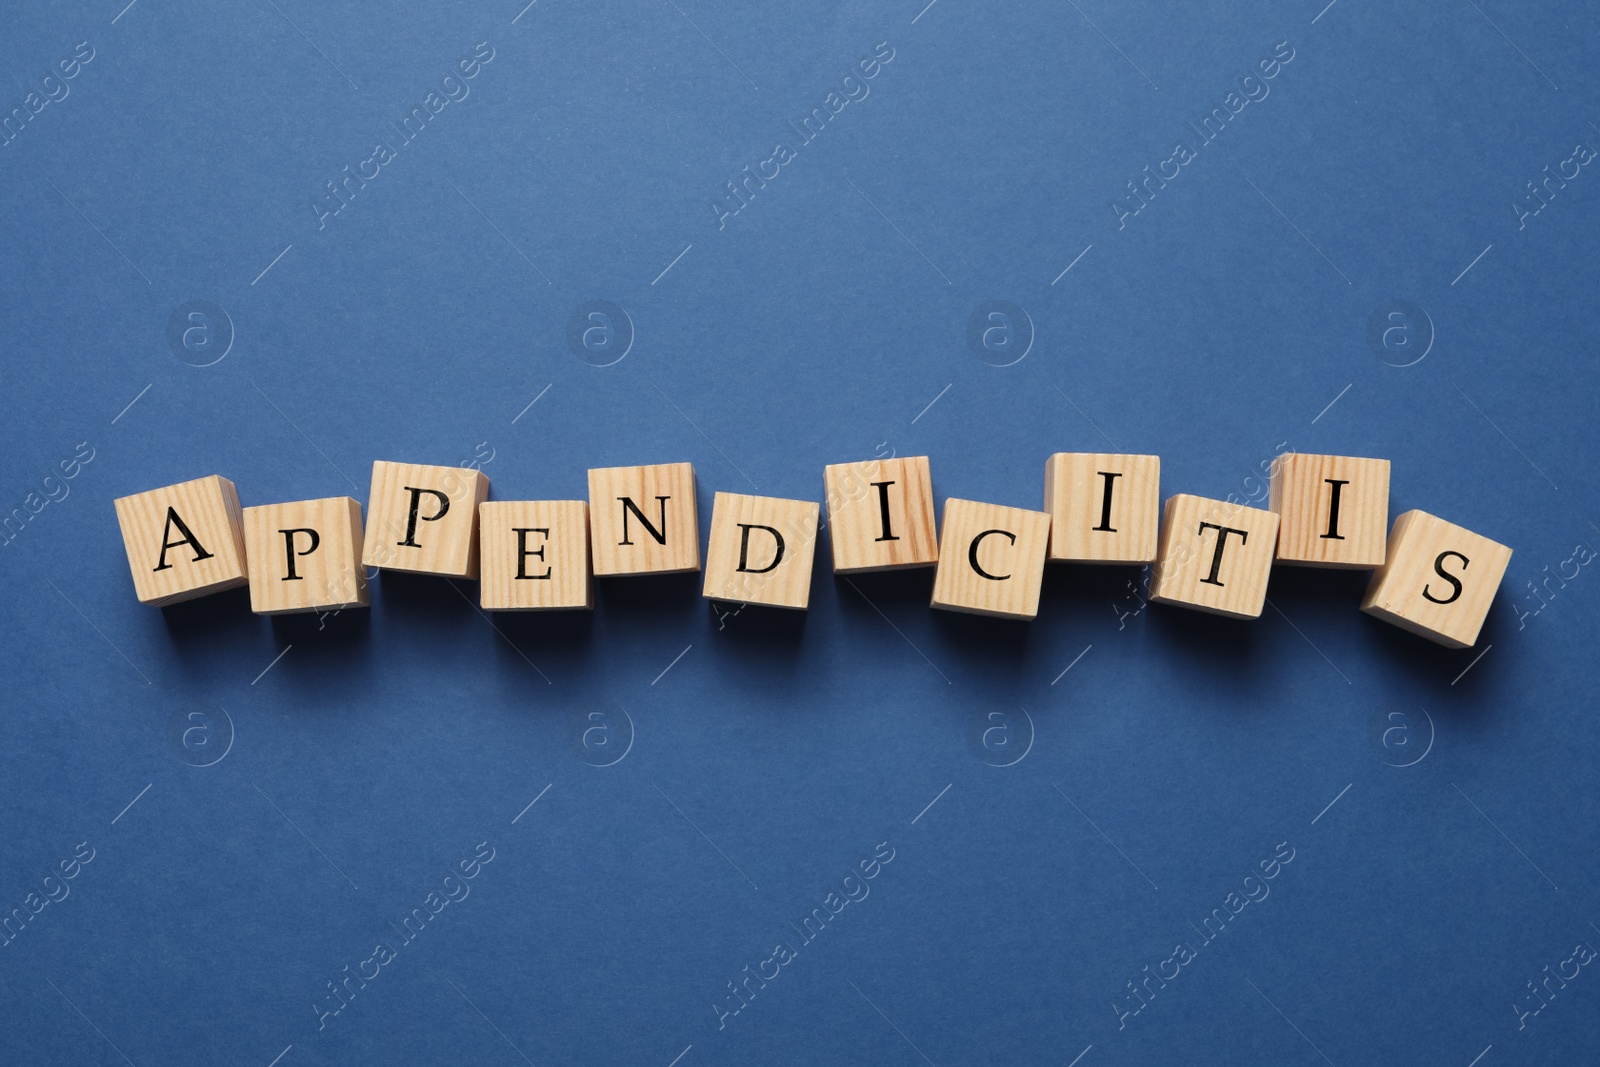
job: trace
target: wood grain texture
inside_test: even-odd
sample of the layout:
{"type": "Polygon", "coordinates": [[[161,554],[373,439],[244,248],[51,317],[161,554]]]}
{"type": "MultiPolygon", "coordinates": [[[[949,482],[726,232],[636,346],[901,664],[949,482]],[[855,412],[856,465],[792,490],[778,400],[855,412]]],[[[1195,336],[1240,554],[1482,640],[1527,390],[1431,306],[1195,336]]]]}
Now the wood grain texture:
{"type": "Polygon", "coordinates": [[[806,611],[808,605],[821,505],[807,501],[717,492],[714,501],[703,588],[704,598],[806,611]]]}
{"type": "Polygon", "coordinates": [[[215,475],[116,499],[114,503],[137,596],[141,602],[160,606],[176,603],[244,585],[248,578],[240,502],[233,482],[215,475]],[[187,540],[178,523],[187,528],[194,541],[187,540]],[[163,543],[173,544],[163,555],[163,543]]]}
{"type": "Polygon", "coordinates": [[[487,501],[479,505],[480,573],[480,606],[487,610],[527,610],[594,609],[588,505],[585,500],[570,501],[487,501]]]}
{"type": "Polygon", "coordinates": [[[699,571],[700,565],[695,479],[692,463],[681,463],[590,469],[588,475],[591,536],[594,573],[601,577],[699,571]],[[630,501],[637,512],[630,510],[623,500],[630,501]]]}
{"type": "Polygon", "coordinates": [[[1156,559],[1161,510],[1159,457],[1153,455],[1057,453],[1046,459],[1044,509],[1052,516],[1048,561],[1102,564],[1148,564],[1156,559]],[[1109,513],[1107,507],[1107,483],[1111,487],[1109,513]]]}
{"type": "Polygon", "coordinates": [[[363,564],[368,567],[473,579],[478,577],[477,508],[489,496],[490,480],[480,471],[466,468],[376,461],[373,466],[363,564]],[[417,516],[412,518],[414,501],[417,516]]]}
{"type": "Polygon", "coordinates": [[[1048,513],[952,498],[945,502],[941,526],[940,552],[930,604],[933,608],[1029,621],[1037,615],[1051,522],[1048,513]]]}
{"type": "Polygon", "coordinates": [[[1456,649],[1474,646],[1513,553],[1509,547],[1422,511],[1412,510],[1398,516],[1388,537],[1388,561],[1373,573],[1360,610],[1442,645],[1456,649]]]}
{"type": "Polygon", "coordinates": [[[369,589],[361,559],[363,543],[362,509],[358,501],[346,496],[251,507],[243,510],[243,524],[248,563],[252,612],[270,615],[333,611],[369,606],[369,589]]]}
{"type": "Polygon", "coordinates": [[[1262,614],[1280,522],[1274,512],[1186,494],[1176,494],[1166,501],[1158,557],[1149,587],[1151,600],[1235,618],[1254,619],[1262,614]]]}
{"type": "Polygon", "coordinates": [[[1385,562],[1390,475],[1390,460],[1328,455],[1288,453],[1276,459],[1270,481],[1269,509],[1281,517],[1275,560],[1288,565],[1351,569],[1373,569],[1385,562]],[[1334,487],[1329,480],[1339,483],[1336,514],[1334,508],[1334,487]]]}
{"type": "Polygon", "coordinates": [[[881,459],[825,466],[824,476],[833,567],[837,575],[930,566],[938,561],[938,547],[929,458],[924,456],[881,459]]]}

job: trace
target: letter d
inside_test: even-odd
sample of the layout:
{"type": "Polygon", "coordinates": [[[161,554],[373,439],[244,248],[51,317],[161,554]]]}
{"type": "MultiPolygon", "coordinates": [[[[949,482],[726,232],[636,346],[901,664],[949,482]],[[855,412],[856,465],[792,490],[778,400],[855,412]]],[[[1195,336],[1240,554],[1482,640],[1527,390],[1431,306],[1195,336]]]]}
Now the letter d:
{"type": "Polygon", "coordinates": [[[741,530],[741,542],[738,572],[756,574],[766,573],[775,569],[783,559],[785,548],[785,542],[778,530],[772,527],[758,524],[737,523],[741,530]],[[760,529],[770,534],[774,542],[774,552],[771,560],[765,567],[749,567],[749,550],[750,532],[754,529],[760,529]]]}

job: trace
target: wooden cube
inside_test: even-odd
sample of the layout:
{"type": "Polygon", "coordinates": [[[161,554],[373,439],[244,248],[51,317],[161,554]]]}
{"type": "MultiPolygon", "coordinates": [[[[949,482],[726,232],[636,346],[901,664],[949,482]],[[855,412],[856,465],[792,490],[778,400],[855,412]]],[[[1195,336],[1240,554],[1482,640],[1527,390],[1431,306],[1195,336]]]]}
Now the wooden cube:
{"type": "Polygon", "coordinates": [[[1281,517],[1275,560],[1284,564],[1331,568],[1368,569],[1382,566],[1385,560],[1390,472],[1390,460],[1340,456],[1288,453],[1277,458],[1271,474],[1269,508],[1281,517]]]}
{"type": "Polygon", "coordinates": [[[719,492],[715,494],[702,594],[705,598],[801,610],[808,608],[820,506],[813,502],[719,492]]]}
{"type": "Polygon", "coordinates": [[[1389,535],[1387,562],[1373,573],[1360,610],[1450,648],[1465,648],[1474,645],[1513,552],[1510,548],[1422,511],[1412,510],[1398,516],[1389,535]]]}
{"type": "Polygon", "coordinates": [[[1279,517],[1274,512],[1186,494],[1170,496],[1165,505],[1158,557],[1149,587],[1151,600],[1236,618],[1253,619],[1262,614],[1279,527],[1279,517]]]}
{"type": "Polygon", "coordinates": [[[946,501],[942,517],[940,550],[931,601],[934,608],[1029,621],[1037,615],[1051,521],[1048,513],[952,498],[946,501]]]}
{"type": "Polygon", "coordinates": [[[594,605],[588,508],[587,501],[487,501],[479,505],[480,577],[480,606],[487,610],[593,609],[594,605]]]}
{"type": "Polygon", "coordinates": [[[477,527],[478,505],[488,497],[490,482],[481,471],[465,468],[376,461],[373,469],[363,561],[364,566],[461,578],[478,578],[479,568],[477,527]]]}
{"type": "Polygon", "coordinates": [[[322,612],[369,606],[369,593],[365,570],[361,564],[363,533],[361,505],[350,496],[250,507],[243,511],[244,536],[248,558],[252,612],[265,615],[322,612]]]}
{"type": "Polygon", "coordinates": [[[930,566],[939,559],[929,459],[925,457],[902,457],[825,466],[825,485],[834,573],[845,574],[930,566]]]}
{"type": "Polygon", "coordinates": [[[240,504],[235,486],[230,480],[215,475],[116,499],[114,503],[138,599],[147,604],[168,605],[244,585],[248,579],[240,504]]]}
{"type": "Polygon", "coordinates": [[[1097,564],[1148,564],[1156,559],[1161,506],[1159,493],[1160,457],[1150,455],[1055,453],[1048,458],[1045,471],[1044,509],[1052,516],[1048,560],[1097,564]]]}
{"type": "Polygon", "coordinates": [[[591,538],[595,576],[603,577],[699,571],[700,567],[695,481],[692,463],[683,463],[592,469],[588,471],[591,538]]]}

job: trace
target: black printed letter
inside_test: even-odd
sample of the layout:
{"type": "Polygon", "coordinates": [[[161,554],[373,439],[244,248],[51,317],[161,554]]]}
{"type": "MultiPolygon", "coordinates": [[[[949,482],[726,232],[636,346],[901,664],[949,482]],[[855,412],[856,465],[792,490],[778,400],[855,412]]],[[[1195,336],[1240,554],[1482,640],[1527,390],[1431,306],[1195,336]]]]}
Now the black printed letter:
{"type": "Polygon", "coordinates": [[[196,554],[192,562],[196,562],[213,557],[212,553],[206,551],[178,514],[173,507],[169,506],[166,525],[163,535],[163,543],[157,565],[152,572],[158,572],[164,569],[170,569],[171,565],[164,560],[168,549],[187,543],[193,547],[196,554]],[[183,536],[176,540],[169,540],[174,525],[183,536]]]}
{"type": "Polygon", "coordinates": [[[1329,519],[1327,532],[1321,535],[1321,539],[1344,539],[1338,532],[1342,486],[1349,484],[1348,480],[1324,479],[1331,487],[1329,519]]]}
{"type": "Polygon", "coordinates": [[[739,572],[758,574],[770,572],[776,568],[783,558],[785,546],[784,539],[777,529],[766,525],[738,523],[742,531],[740,557],[738,568],[739,572]],[[771,562],[764,567],[752,568],[748,566],[749,537],[751,529],[761,529],[773,535],[775,550],[771,562]]]}
{"type": "Polygon", "coordinates": [[[528,533],[538,533],[548,540],[549,528],[514,528],[517,538],[517,548],[518,554],[516,579],[550,579],[552,569],[547,565],[545,573],[530,576],[526,571],[526,559],[531,556],[536,556],[545,561],[545,550],[543,546],[537,549],[529,549],[526,544],[528,533]]]}
{"type": "Polygon", "coordinates": [[[1121,477],[1121,473],[1104,472],[1098,472],[1104,479],[1102,514],[1100,524],[1092,528],[1094,531],[1111,532],[1117,532],[1115,528],[1110,525],[1114,485],[1114,480],[1121,477]]]}
{"type": "Polygon", "coordinates": [[[414,540],[418,521],[435,521],[443,517],[449,510],[450,503],[447,495],[437,490],[418,488],[408,486],[404,487],[411,495],[411,500],[405,538],[396,545],[411,547],[422,547],[414,540]],[[419,505],[420,497],[425,492],[437,498],[439,505],[437,512],[431,516],[419,517],[419,505]]]}
{"type": "Polygon", "coordinates": [[[320,536],[316,530],[308,528],[279,529],[285,538],[286,566],[286,576],[280,580],[304,580],[296,572],[296,556],[307,556],[318,549],[320,542],[320,536]],[[295,552],[295,534],[307,533],[310,537],[310,545],[302,552],[295,552]]]}
{"type": "Polygon", "coordinates": [[[1221,587],[1225,585],[1219,578],[1220,569],[1224,553],[1227,535],[1231,533],[1240,535],[1242,545],[1248,542],[1248,531],[1223,527],[1217,524],[1202,521],[1197,532],[1202,535],[1205,529],[1210,528],[1218,531],[1217,543],[1208,577],[1201,580],[1201,584],[1211,584],[1221,587]]]}
{"type": "Polygon", "coordinates": [[[896,483],[892,481],[870,483],[879,490],[879,505],[883,535],[876,538],[878,542],[899,540],[898,536],[892,534],[888,491],[888,487],[896,483]]]}
{"type": "Polygon", "coordinates": [[[1454,587],[1452,593],[1444,598],[1435,597],[1430,591],[1429,586],[1425,585],[1422,596],[1431,602],[1442,605],[1449,605],[1458,599],[1462,593],[1463,587],[1459,579],[1445,572],[1443,568],[1443,563],[1446,558],[1452,556],[1461,561],[1463,571],[1467,568],[1470,561],[1461,553],[1454,551],[1446,551],[1441,553],[1435,558],[1434,569],[1437,574],[1454,587]]]}
{"type": "Polygon", "coordinates": [[[997,529],[990,529],[982,532],[974,537],[969,547],[969,562],[973,570],[982,577],[991,580],[1008,580],[1012,575],[996,575],[986,572],[978,562],[978,552],[981,542],[987,537],[993,534],[997,534],[1006,537],[1014,546],[1017,535],[1011,532],[997,529]]]}
{"type": "Polygon", "coordinates": [[[632,545],[628,531],[628,512],[632,511],[652,537],[660,544],[666,545],[666,519],[665,506],[670,496],[656,496],[660,506],[660,529],[652,525],[632,499],[627,497],[616,498],[623,504],[623,538],[618,545],[632,545]]]}

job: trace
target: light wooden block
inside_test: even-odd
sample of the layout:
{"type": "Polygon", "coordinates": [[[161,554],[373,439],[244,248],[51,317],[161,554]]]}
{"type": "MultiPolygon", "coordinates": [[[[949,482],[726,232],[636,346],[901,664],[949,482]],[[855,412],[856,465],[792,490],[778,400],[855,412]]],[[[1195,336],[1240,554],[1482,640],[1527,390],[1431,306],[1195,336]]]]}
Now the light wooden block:
{"type": "Polygon", "coordinates": [[[1390,460],[1341,456],[1289,453],[1276,459],[1270,481],[1269,508],[1281,517],[1275,560],[1279,563],[1326,568],[1373,569],[1385,562],[1390,474],[1390,460]]]}
{"type": "Polygon", "coordinates": [[[581,501],[489,501],[479,504],[480,576],[480,606],[487,610],[593,609],[594,605],[588,503],[581,501]]]}
{"type": "Polygon", "coordinates": [[[942,517],[940,550],[931,601],[934,608],[1029,621],[1037,615],[1051,524],[1049,513],[951,498],[946,501],[942,517]]]}
{"type": "Polygon", "coordinates": [[[1508,547],[1422,511],[1412,510],[1398,516],[1388,537],[1388,561],[1373,573],[1360,610],[1450,648],[1465,648],[1474,645],[1513,552],[1508,547]]]}
{"type": "Polygon", "coordinates": [[[116,499],[114,503],[138,599],[158,606],[176,603],[244,585],[248,579],[240,504],[235,486],[230,480],[215,475],[116,499]]]}
{"type": "Polygon", "coordinates": [[[929,457],[906,457],[827,465],[824,472],[834,573],[845,574],[930,566],[938,561],[938,547],[929,457]]]}
{"type": "Polygon", "coordinates": [[[361,565],[363,529],[361,504],[348,496],[251,507],[243,510],[244,537],[247,551],[252,612],[265,615],[323,612],[370,606],[365,569],[361,565]]]}
{"type": "Polygon", "coordinates": [[[1100,564],[1147,564],[1156,560],[1161,508],[1159,492],[1160,458],[1154,455],[1055,453],[1048,458],[1045,471],[1044,508],[1052,517],[1048,561],[1100,564]]]}
{"type": "Polygon", "coordinates": [[[592,469],[588,471],[590,518],[594,574],[599,577],[688,572],[700,570],[695,478],[692,463],[681,463],[592,469]]]}
{"type": "Polygon", "coordinates": [[[478,505],[487,498],[491,483],[481,471],[466,468],[375,461],[373,469],[363,561],[364,566],[461,578],[478,578],[479,566],[477,527],[478,505]]]}
{"type": "Polygon", "coordinates": [[[814,502],[717,492],[714,501],[703,588],[704,598],[800,610],[807,610],[821,506],[814,502]]]}
{"type": "Polygon", "coordinates": [[[1279,527],[1279,517],[1274,512],[1186,494],[1177,494],[1166,500],[1158,556],[1149,588],[1151,601],[1181,606],[1230,617],[1253,620],[1262,614],[1279,527]]]}

